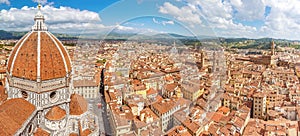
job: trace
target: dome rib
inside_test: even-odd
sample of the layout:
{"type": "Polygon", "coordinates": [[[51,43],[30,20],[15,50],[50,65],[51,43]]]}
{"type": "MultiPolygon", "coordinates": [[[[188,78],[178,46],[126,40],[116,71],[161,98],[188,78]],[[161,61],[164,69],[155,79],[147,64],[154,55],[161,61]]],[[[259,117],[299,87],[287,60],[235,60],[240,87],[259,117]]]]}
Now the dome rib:
{"type": "Polygon", "coordinates": [[[20,44],[16,45],[16,47],[13,51],[10,59],[11,63],[8,67],[10,67],[9,72],[11,76],[39,82],[42,81],[61,78],[68,77],[71,71],[71,63],[69,59],[69,56],[66,50],[56,37],[53,37],[50,32],[46,31],[32,31],[22,40],[20,44]]]}
{"type": "Polygon", "coordinates": [[[37,51],[37,81],[40,82],[41,76],[40,70],[41,58],[40,59],[41,55],[41,33],[42,32],[38,31],[38,36],[37,51]]]}
{"type": "MultiPolygon", "coordinates": [[[[8,71],[9,73],[10,71],[12,62],[14,58],[13,56],[15,55],[17,50],[13,50],[10,55],[10,56],[8,60],[8,64],[7,62],[8,68],[7,67],[8,71]]],[[[18,49],[19,48],[21,44],[19,43],[22,43],[30,33],[26,33],[16,44],[15,48],[18,49]]]]}
{"type": "MultiPolygon", "coordinates": [[[[63,45],[53,34],[49,32],[45,24],[44,19],[45,21],[44,17],[39,10],[34,19],[35,22],[32,28],[31,32],[29,32],[19,40],[12,52],[8,61],[7,72],[9,73],[9,77],[15,77],[27,80],[38,82],[55,79],[62,78],[68,78],[72,70],[71,61],[67,51],[66,50],[63,45]]],[[[22,86],[24,83],[17,83],[22,86]]],[[[32,86],[28,85],[27,86],[32,88],[32,86]]]]}
{"type": "Polygon", "coordinates": [[[68,68],[65,57],[62,52],[61,48],[59,48],[59,46],[55,39],[50,35],[52,34],[50,34],[47,32],[46,31],[47,34],[51,39],[54,43],[56,47],[59,51],[64,63],[66,73],[68,73],[68,68]]]}
{"type": "Polygon", "coordinates": [[[37,42],[38,34],[39,33],[31,33],[28,38],[29,39],[25,39],[20,47],[14,57],[15,57],[12,64],[12,73],[11,71],[12,76],[18,77],[20,78],[32,80],[36,80],[37,76],[37,46],[38,40],[37,42]]]}

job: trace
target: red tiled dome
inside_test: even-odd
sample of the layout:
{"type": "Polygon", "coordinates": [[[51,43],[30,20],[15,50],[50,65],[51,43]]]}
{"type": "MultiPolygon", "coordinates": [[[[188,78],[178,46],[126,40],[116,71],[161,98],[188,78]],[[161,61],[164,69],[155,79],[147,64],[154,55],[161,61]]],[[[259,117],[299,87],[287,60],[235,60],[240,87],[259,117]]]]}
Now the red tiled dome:
{"type": "Polygon", "coordinates": [[[66,117],[66,111],[58,106],[55,106],[53,107],[46,113],[45,118],[52,121],[56,121],[61,120],[66,117]]]}
{"type": "Polygon", "coordinates": [[[44,22],[45,20],[43,15],[39,10],[34,19],[35,22],[33,26],[31,31],[24,36],[19,41],[16,45],[9,58],[8,63],[7,69],[9,76],[21,78],[36,81],[41,81],[48,80],[65,77],[71,72],[71,64],[69,56],[62,43],[52,34],[48,30],[44,22]]]}
{"type": "Polygon", "coordinates": [[[14,77],[22,78],[30,80],[36,80],[40,78],[42,82],[44,80],[48,80],[65,77],[69,73],[71,72],[71,64],[69,56],[63,45],[54,35],[47,31],[31,31],[24,36],[16,45],[10,56],[7,69],[10,75],[14,77]]]}

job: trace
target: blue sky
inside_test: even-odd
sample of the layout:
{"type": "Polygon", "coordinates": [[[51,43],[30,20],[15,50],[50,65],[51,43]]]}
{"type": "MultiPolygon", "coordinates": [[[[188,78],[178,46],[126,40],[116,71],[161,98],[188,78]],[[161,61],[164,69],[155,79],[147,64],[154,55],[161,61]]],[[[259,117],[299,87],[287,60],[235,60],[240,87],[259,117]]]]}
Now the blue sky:
{"type": "MultiPolygon", "coordinates": [[[[225,37],[236,37],[259,38],[267,37],[300,40],[300,12],[296,9],[300,9],[300,1],[296,0],[291,0],[287,1],[281,0],[195,0],[40,0],[43,6],[42,11],[44,14],[50,31],[61,33],[73,33],[104,34],[114,30],[119,32],[151,34],[164,33],[175,33],[185,35],[196,36],[203,35],[225,37]]],[[[37,11],[36,6],[38,0],[0,0],[0,29],[11,31],[29,31],[33,23],[33,17],[37,11]]]]}
{"type": "MultiPolygon", "coordinates": [[[[47,1],[49,5],[51,2],[54,7],[64,6],[71,7],[78,9],[84,10],[88,10],[96,12],[100,11],[116,2],[121,1],[119,0],[50,0],[52,1],[47,1]]],[[[30,6],[28,7],[36,6],[37,4],[37,2],[30,0],[10,0],[10,4],[1,4],[0,8],[3,9],[8,9],[14,7],[16,8],[20,8],[24,6],[30,6]]],[[[35,0],[37,1],[39,0],[35,0]]],[[[42,1],[44,0],[40,0],[42,1]]]]}

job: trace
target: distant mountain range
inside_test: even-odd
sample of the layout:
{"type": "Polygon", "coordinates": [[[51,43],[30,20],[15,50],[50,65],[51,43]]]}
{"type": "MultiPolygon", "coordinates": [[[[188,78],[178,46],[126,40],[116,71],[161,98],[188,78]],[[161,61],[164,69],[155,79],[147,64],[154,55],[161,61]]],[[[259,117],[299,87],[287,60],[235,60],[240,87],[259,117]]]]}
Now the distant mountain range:
{"type": "Polygon", "coordinates": [[[130,33],[119,33],[114,32],[110,33],[105,36],[103,36],[103,38],[108,39],[121,39],[138,40],[136,39],[143,40],[151,40],[168,39],[176,39],[180,40],[184,39],[189,40],[193,40],[210,39],[218,39],[217,37],[207,36],[188,36],[172,33],[160,33],[151,35],[149,34],[130,33]]]}
{"type": "Polygon", "coordinates": [[[6,39],[18,39],[23,35],[25,34],[20,34],[23,32],[14,33],[16,32],[9,32],[2,30],[0,30],[0,38],[1,40],[6,39]]]}
{"type": "MultiPolygon", "coordinates": [[[[70,34],[63,34],[55,33],[53,34],[59,38],[66,39],[77,39],[75,38],[89,39],[130,39],[135,40],[140,39],[144,40],[159,39],[177,39],[196,40],[218,40],[222,42],[228,42],[226,43],[236,42],[240,42],[248,40],[254,40],[264,42],[268,42],[273,40],[278,41],[276,40],[284,41],[288,41],[290,40],[280,39],[263,38],[259,39],[241,38],[229,38],[217,37],[201,35],[202,36],[188,36],[172,33],[161,33],[152,35],[133,33],[121,33],[113,32],[106,35],[95,35],[89,34],[85,35],[83,34],[79,36],[80,35],[70,34]]],[[[19,39],[24,35],[28,32],[22,32],[8,31],[0,30],[0,39],[19,39]]]]}
{"type": "MultiPolygon", "coordinates": [[[[0,30],[0,40],[16,39],[19,39],[27,33],[28,32],[20,32],[8,31],[0,30]]],[[[77,39],[77,36],[66,34],[62,34],[54,33],[54,35],[60,39],[77,39]]]]}
{"type": "MultiPolygon", "coordinates": [[[[171,44],[175,41],[179,41],[183,44],[191,46],[206,45],[218,44],[228,48],[249,49],[253,48],[256,49],[265,49],[269,48],[270,41],[273,41],[280,46],[286,46],[298,48],[300,49],[300,45],[293,43],[298,41],[294,41],[282,39],[262,38],[258,39],[242,38],[226,38],[222,37],[204,36],[187,36],[178,34],[170,33],[159,33],[151,35],[150,34],[128,33],[124,33],[112,32],[106,35],[86,34],[77,35],[73,34],[64,34],[54,33],[55,36],[62,40],[75,39],[89,39],[122,40],[146,40],[150,42],[163,43],[171,44]]],[[[20,39],[27,32],[17,32],[0,30],[0,40],[7,39],[20,39]]]]}
{"type": "MultiPolygon", "coordinates": [[[[178,34],[170,33],[163,33],[151,35],[142,34],[132,33],[119,33],[113,32],[106,35],[101,35],[83,34],[79,35],[71,34],[64,34],[54,33],[54,35],[61,39],[75,39],[79,38],[84,39],[112,39],[110,40],[117,39],[137,40],[140,39],[144,40],[163,39],[207,39],[212,38],[214,37],[205,36],[201,36],[197,37],[193,36],[186,36],[178,34]]],[[[28,32],[22,32],[8,31],[0,30],[0,38],[1,40],[6,39],[19,39],[28,32]]]]}

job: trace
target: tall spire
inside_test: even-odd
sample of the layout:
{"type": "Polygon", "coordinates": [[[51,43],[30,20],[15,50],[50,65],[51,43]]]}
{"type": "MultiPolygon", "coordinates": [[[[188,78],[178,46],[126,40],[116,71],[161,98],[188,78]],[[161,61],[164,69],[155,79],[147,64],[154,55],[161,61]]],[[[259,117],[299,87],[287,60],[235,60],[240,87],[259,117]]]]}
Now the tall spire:
{"type": "Polygon", "coordinates": [[[274,40],[272,40],[271,45],[271,55],[275,55],[275,45],[274,40]]]}
{"type": "Polygon", "coordinates": [[[38,11],[34,18],[34,22],[35,21],[33,28],[32,26],[32,31],[46,31],[48,30],[44,22],[45,20],[44,16],[41,12],[41,7],[42,7],[40,3],[38,5],[38,11]]]}

